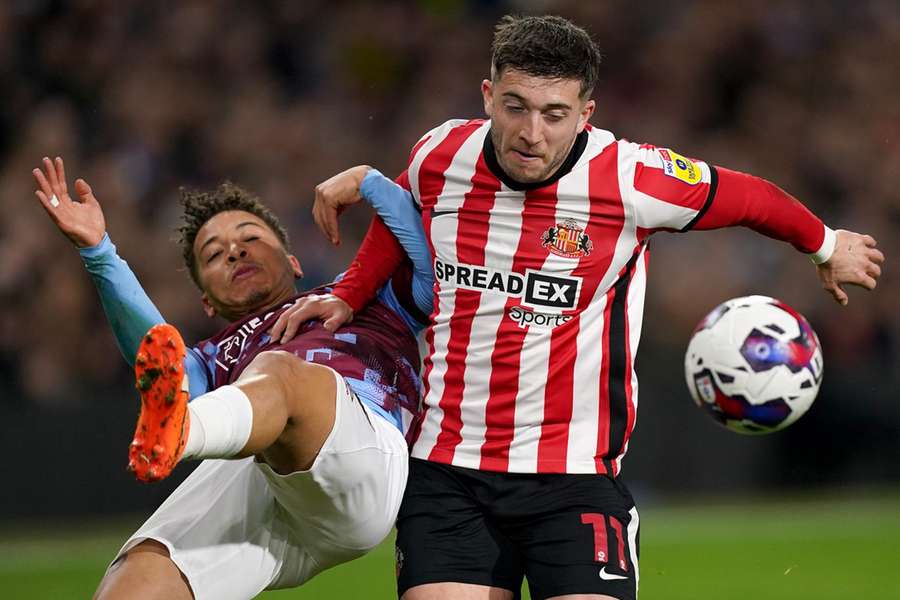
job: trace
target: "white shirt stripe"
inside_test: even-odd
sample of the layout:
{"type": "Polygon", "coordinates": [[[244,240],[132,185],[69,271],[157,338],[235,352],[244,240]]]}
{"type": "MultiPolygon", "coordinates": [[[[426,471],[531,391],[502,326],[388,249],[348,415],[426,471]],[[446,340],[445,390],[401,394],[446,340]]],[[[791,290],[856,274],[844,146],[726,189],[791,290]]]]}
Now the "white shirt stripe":
{"type": "Polygon", "coordinates": [[[444,141],[454,128],[467,122],[468,121],[458,119],[448,121],[442,125],[432,130],[419,140],[429,138],[419,149],[413,157],[407,171],[412,195],[416,203],[421,207],[421,200],[419,192],[419,175],[422,163],[428,156],[440,143],[444,141]]]}

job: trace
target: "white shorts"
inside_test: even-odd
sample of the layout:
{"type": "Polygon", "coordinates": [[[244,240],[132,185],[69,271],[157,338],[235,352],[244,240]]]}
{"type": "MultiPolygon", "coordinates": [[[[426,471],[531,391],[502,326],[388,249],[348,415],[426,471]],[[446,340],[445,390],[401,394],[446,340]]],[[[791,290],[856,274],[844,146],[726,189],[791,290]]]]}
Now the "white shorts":
{"type": "Polygon", "coordinates": [[[407,443],[399,430],[364,406],[335,371],[338,382],[334,425],[310,470],[280,476],[267,465],[253,459],[204,460],[123,546],[115,560],[144,540],[152,539],[166,545],[174,562],[188,580],[196,599],[248,599],[267,589],[298,586],[325,569],[358,557],[378,545],[393,527],[405,487],[408,470],[407,443]]]}

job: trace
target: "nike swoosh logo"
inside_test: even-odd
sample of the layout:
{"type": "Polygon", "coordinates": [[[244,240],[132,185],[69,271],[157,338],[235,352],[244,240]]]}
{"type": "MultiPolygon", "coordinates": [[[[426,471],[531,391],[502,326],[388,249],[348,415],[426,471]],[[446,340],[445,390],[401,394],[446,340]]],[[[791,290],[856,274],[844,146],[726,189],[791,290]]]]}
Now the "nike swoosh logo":
{"type": "Polygon", "coordinates": [[[627,576],[612,574],[606,572],[606,565],[599,572],[601,579],[609,581],[614,580],[621,580],[628,579],[627,576]]]}

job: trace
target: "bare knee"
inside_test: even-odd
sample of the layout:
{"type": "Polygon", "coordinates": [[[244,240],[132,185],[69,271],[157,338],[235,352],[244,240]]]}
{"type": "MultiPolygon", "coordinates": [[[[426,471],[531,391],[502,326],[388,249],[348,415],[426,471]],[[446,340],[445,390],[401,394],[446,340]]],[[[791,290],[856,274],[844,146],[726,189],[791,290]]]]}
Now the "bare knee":
{"type": "Polygon", "coordinates": [[[317,456],[335,422],[337,381],[333,369],[305,361],[289,353],[281,351],[259,353],[234,384],[243,390],[252,401],[254,413],[253,431],[245,450],[254,454],[262,454],[265,461],[279,473],[288,473],[309,468],[317,456]]]}
{"type": "Polygon", "coordinates": [[[287,388],[291,388],[309,377],[309,363],[289,352],[277,350],[260,352],[249,364],[243,372],[239,380],[262,375],[287,388]]]}
{"type": "Polygon", "coordinates": [[[193,595],[187,580],[169,556],[168,549],[162,544],[154,540],[145,540],[130,550],[112,565],[103,578],[94,596],[94,600],[136,599],[141,600],[171,599],[176,600],[193,600],[193,595]]]}
{"type": "Polygon", "coordinates": [[[311,411],[318,411],[320,402],[333,403],[334,375],[329,368],[306,361],[288,352],[278,350],[263,352],[257,355],[244,371],[236,384],[253,378],[264,377],[273,385],[279,388],[279,396],[285,404],[285,411],[291,421],[311,411]]]}

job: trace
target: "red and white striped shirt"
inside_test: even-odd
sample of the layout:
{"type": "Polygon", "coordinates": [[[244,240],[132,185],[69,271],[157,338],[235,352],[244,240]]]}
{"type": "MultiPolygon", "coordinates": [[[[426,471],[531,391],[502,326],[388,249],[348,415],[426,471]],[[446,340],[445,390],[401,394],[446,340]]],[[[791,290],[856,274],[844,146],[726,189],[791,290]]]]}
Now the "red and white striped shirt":
{"type": "Polygon", "coordinates": [[[655,231],[746,224],[812,253],[823,245],[824,227],[810,212],[770,183],[693,160],[669,150],[617,140],[611,133],[589,126],[577,139],[569,158],[550,181],[530,187],[510,180],[498,167],[489,135],[489,120],[456,121],[432,129],[414,148],[407,172],[400,177],[422,209],[423,222],[434,258],[435,304],[426,338],[424,417],[412,450],[413,457],[488,471],[536,473],[618,473],[635,423],[639,389],[633,365],[640,338],[648,261],[648,236],[655,231]],[[761,209],[750,200],[764,190],[773,196],[761,209]],[[732,191],[721,202],[715,188],[721,179],[732,191]]]}

